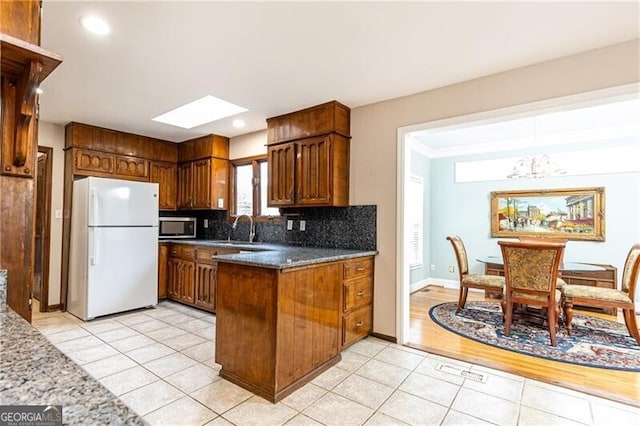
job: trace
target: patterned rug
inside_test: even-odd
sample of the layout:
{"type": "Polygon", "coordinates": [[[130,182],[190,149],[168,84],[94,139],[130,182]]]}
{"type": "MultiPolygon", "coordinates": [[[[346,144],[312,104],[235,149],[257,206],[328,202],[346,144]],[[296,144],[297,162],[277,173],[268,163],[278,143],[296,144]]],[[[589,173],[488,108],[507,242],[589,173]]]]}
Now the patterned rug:
{"type": "Polygon", "coordinates": [[[562,321],[557,336],[558,347],[551,347],[547,328],[539,326],[517,323],[513,324],[510,338],[505,336],[500,305],[496,302],[468,302],[459,315],[455,314],[457,303],[449,302],[433,306],[429,313],[434,322],[452,332],[479,342],[503,349],[551,360],[592,367],[640,372],[640,347],[629,334],[624,324],[575,313],[572,323],[572,335],[568,337],[562,321]]]}

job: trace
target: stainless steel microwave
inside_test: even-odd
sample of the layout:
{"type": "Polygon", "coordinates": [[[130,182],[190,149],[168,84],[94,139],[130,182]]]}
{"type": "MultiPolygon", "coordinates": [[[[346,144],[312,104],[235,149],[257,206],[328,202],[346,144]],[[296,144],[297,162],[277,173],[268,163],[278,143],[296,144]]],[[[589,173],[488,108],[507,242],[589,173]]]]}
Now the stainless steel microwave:
{"type": "Polygon", "coordinates": [[[196,218],[186,217],[159,217],[159,239],[166,239],[189,238],[195,238],[196,234],[196,218]]]}

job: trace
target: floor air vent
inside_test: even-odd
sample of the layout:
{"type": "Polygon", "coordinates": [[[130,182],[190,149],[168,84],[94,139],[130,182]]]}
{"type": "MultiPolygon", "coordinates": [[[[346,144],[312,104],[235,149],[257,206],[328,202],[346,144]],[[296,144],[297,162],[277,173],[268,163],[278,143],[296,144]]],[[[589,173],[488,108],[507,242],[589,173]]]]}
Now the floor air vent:
{"type": "Polygon", "coordinates": [[[466,370],[458,366],[453,365],[449,364],[444,364],[440,363],[434,368],[437,370],[449,374],[460,376],[464,378],[472,380],[483,383],[486,383],[488,375],[477,373],[466,370]]]}

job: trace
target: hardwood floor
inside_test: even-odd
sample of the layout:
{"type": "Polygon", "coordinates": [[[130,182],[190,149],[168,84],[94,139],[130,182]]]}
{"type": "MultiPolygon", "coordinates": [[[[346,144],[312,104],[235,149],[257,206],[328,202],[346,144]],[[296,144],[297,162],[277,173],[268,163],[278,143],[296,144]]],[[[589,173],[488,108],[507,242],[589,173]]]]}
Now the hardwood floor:
{"type": "MultiPolygon", "coordinates": [[[[487,345],[462,337],[439,326],[430,319],[428,312],[431,307],[440,303],[457,300],[458,291],[437,286],[428,286],[410,295],[410,308],[411,334],[409,346],[429,352],[512,373],[635,406],[640,408],[640,373],[587,367],[553,361],[512,352],[487,345]]],[[[484,300],[483,293],[469,292],[468,300],[484,300]]],[[[607,315],[589,312],[586,314],[612,319],[607,315]]],[[[619,321],[623,323],[620,316],[619,321]]]]}

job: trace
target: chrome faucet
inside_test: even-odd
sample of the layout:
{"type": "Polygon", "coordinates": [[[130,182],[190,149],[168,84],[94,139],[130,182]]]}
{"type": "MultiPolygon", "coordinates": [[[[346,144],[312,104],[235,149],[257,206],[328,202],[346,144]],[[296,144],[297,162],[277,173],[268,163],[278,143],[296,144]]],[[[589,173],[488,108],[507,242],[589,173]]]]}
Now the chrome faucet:
{"type": "Polygon", "coordinates": [[[238,221],[240,217],[245,216],[249,219],[250,223],[249,240],[249,242],[253,242],[253,240],[255,236],[255,229],[253,220],[252,216],[245,214],[241,214],[236,216],[234,222],[232,226],[232,229],[236,229],[238,221]]]}

